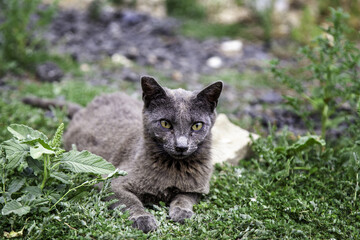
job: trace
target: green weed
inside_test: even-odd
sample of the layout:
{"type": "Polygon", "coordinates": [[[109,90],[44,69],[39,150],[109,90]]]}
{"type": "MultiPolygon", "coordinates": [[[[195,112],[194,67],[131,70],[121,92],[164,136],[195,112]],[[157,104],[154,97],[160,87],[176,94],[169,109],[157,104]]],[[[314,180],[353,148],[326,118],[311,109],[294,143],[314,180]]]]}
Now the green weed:
{"type": "Polygon", "coordinates": [[[43,48],[46,44],[35,36],[35,29],[39,30],[49,24],[56,10],[56,5],[51,5],[43,10],[39,10],[38,6],[42,2],[39,0],[30,1],[26,0],[15,0],[11,1],[0,1],[0,8],[1,6],[0,16],[6,20],[0,24],[0,75],[4,74],[8,71],[13,71],[18,72],[22,70],[33,71],[36,64],[47,59],[49,55],[43,48]],[[38,16],[37,20],[30,18],[36,14],[38,16]]]}
{"type": "MultiPolygon", "coordinates": [[[[127,174],[124,172],[120,172],[110,163],[100,157],[85,151],[79,152],[75,150],[68,152],[60,148],[64,127],[64,123],[59,126],[53,138],[49,140],[46,135],[27,126],[16,124],[12,124],[7,129],[14,137],[1,143],[0,148],[0,160],[1,190],[2,196],[0,197],[1,213],[2,217],[8,217],[13,220],[12,224],[20,217],[25,215],[50,212],[54,210],[60,202],[71,199],[81,199],[81,188],[88,186],[92,186],[102,181],[107,181],[112,178],[127,174]],[[74,185],[74,176],[80,173],[89,173],[96,174],[98,177],[85,181],[78,185],[74,185]],[[104,179],[100,174],[109,174],[104,179]]],[[[2,224],[5,231],[5,225],[2,224]]]]}
{"type": "Polygon", "coordinates": [[[339,111],[344,105],[349,104],[351,109],[355,109],[358,94],[360,89],[358,69],[360,65],[360,52],[354,43],[348,40],[344,33],[349,29],[344,20],[349,17],[341,10],[336,10],[332,9],[331,22],[333,25],[323,31],[328,35],[317,37],[315,47],[306,46],[300,49],[308,64],[304,67],[299,75],[291,76],[278,67],[278,61],[272,61],[272,71],[275,77],[282,83],[286,85],[297,94],[294,96],[286,96],[287,103],[296,113],[300,115],[311,131],[314,127],[311,115],[316,114],[320,116],[321,120],[321,135],[324,139],[328,129],[337,127],[347,119],[352,119],[353,112],[339,111]]]}

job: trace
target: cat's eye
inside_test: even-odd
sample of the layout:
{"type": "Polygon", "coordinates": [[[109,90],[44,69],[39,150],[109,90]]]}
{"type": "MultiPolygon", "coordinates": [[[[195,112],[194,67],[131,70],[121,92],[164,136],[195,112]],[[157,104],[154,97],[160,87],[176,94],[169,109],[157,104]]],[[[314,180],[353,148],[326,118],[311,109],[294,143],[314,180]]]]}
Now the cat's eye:
{"type": "Polygon", "coordinates": [[[167,121],[165,120],[161,120],[160,123],[163,128],[170,129],[171,128],[171,124],[167,121]]]}
{"type": "Polygon", "coordinates": [[[198,122],[192,125],[192,130],[197,131],[199,131],[201,128],[202,130],[203,124],[204,123],[198,122]]]}

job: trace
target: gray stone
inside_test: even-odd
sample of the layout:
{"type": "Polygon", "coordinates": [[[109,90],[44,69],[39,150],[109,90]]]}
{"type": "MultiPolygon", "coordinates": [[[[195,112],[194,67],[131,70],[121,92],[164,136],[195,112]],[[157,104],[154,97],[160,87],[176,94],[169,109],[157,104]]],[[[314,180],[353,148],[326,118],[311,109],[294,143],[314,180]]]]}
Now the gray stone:
{"type": "Polygon", "coordinates": [[[44,82],[49,82],[60,81],[64,74],[62,70],[58,67],[58,65],[52,62],[46,62],[36,66],[36,75],[39,79],[40,80],[44,82]]]}
{"type": "Polygon", "coordinates": [[[221,58],[217,56],[212,56],[214,57],[210,57],[209,60],[208,58],[206,64],[211,68],[217,69],[223,66],[223,62],[221,58]]]}
{"type": "Polygon", "coordinates": [[[240,40],[228,40],[230,41],[225,41],[221,43],[220,48],[220,49],[225,55],[230,56],[232,56],[241,53],[243,48],[243,42],[240,40]]]}
{"type": "Polygon", "coordinates": [[[225,114],[219,114],[215,123],[212,130],[212,160],[213,164],[227,162],[233,165],[237,165],[239,160],[240,160],[247,156],[251,149],[250,148],[252,141],[250,137],[250,133],[255,141],[257,139],[260,137],[257,135],[249,132],[231,123],[225,114]]]}

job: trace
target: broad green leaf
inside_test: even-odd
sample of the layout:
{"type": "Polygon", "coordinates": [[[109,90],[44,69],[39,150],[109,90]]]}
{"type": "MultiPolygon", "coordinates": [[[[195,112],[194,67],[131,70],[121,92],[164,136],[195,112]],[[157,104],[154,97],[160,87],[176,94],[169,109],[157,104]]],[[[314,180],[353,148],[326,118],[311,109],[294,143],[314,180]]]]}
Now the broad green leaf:
{"type": "Polygon", "coordinates": [[[39,138],[46,141],[48,139],[46,135],[25,125],[19,124],[12,124],[7,128],[10,133],[19,140],[23,140],[27,139],[29,140],[33,139],[37,139],[39,138]]]}
{"type": "Polygon", "coordinates": [[[3,148],[5,149],[6,157],[8,160],[8,162],[5,167],[7,169],[13,169],[19,165],[25,158],[28,154],[29,150],[29,148],[27,145],[19,143],[12,139],[7,141],[3,142],[3,148]]]}
{"type": "Polygon", "coordinates": [[[40,188],[36,186],[28,186],[24,188],[23,192],[31,194],[37,197],[38,196],[42,195],[42,192],[40,188]]]}
{"type": "Polygon", "coordinates": [[[22,206],[19,202],[15,201],[11,201],[7,203],[6,203],[2,210],[2,215],[8,215],[12,213],[13,213],[20,216],[24,215],[30,212],[30,207],[28,206],[22,206]]]}
{"type": "Polygon", "coordinates": [[[300,137],[300,139],[289,147],[287,150],[289,151],[296,152],[296,153],[302,151],[307,148],[316,145],[325,146],[326,144],[325,140],[319,138],[321,137],[314,135],[309,135],[311,136],[306,136],[300,137]]]}
{"type": "Polygon", "coordinates": [[[50,202],[55,203],[63,196],[61,194],[54,192],[49,195],[48,194],[48,198],[52,201],[50,202]]]}
{"type": "Polygon", "coordinates": [[[109,174],[115,171],[115,167],[110,163],[105,160],[101,157],[86,151],[79,152],[73,150],[71,151],[63,154],[62,158],[61,160],[64,166],[65,167],[70,170],[77,173],[84,173],[105,174],[109,174]]]}
{"type": "Polygon", "coordinates": [[[69,184],[70,184],[70,177],[64,173],[62,172],[53,172],[49,175],[52,177],[62,182],[62,183],[69,184]]]}
{"type": "Polygon", "coordinates": [[[306,149],[315,145],[325,146],[326,144],[325,140],[321,139],[319,136],[313,135],[309,135],[311,136],[303,136],[299,138],[300,139],[290,146],[283,146],[275,148],[275,151],[279,153],[287,154],[291,154],[298,153],[306,149]]]}
{"type": "Polygon", "coordinates": [[[41,147],[52,151],[54,150],[47,141],[45,138],[45,140],[41,137],[34,138],[30,136],[27,138],[19,141],[21,142],[21,143],[33,146],[36,146],[41,145],[41,147]]]}
{"type": "Polygon", "coordinates": [[[8,190],[8,191],[10,194],[14,193],[18,191],[24,186],[26,179],[27,178],[23,178],[21,179],[13,179],[9,185],[8,190]]]}
{"type": "Polygon", "coordinates": [[[39,208],[40,212],[44,212],[45,213],[50,211],[50,208],[48,207],[41,207],[39,208]]]}
{"type": "Polygon", "coordinates": [[[42,139],[40,138],[34,138],[36,139],[32,139],[22,140],[21,143],[27,144],[33,146],[39,144],[40,144],[45,148],[51,150],[53,150],[53,148],[46,142],[42,139]]]}
{"type": "Polygon", "coordinates": [[[25,194],[21,195],[18,199],[17,197],[16,201],[24,203],[25,202],[30,204],[28,205],[33,205],[33,203],[36,198],[36,196],[32,194],[25,194]]]}
{"type": "Polygon", "coordinates": [[[47,205],[49,204],[49,200],[48,198],[44,199],[46,198],[41,198],[37,197],[37,198],[33,200],[30,202],[31,206],[38,206],[47,205]]]}
{"type": "Polygon", "coordinates": [[[39,159],[41,158],[43,154],[50,155],[55,155],[55,152],[52,150],[48,150],[50,149],[44,148],[44,146],[42,144],[38,143],[35,146],[31,147],[30,148],[30,156],[34,159],[39,159]]]}
{"type": "Polygon", "coordinates": [[[43,161],[39,161],[35,159],[29,158],[27,162],[29,167],[30,168],[34,171],[34,175],[37,176],[38,176],[38,174],[43,172],[43,161]]]}

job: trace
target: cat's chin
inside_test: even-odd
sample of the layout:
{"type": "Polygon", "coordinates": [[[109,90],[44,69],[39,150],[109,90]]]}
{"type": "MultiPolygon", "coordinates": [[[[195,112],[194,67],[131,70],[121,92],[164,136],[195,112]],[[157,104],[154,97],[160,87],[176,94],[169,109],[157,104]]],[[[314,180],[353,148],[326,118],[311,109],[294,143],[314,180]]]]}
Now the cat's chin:
{"type": "Polygon", "coordinates": [[[191,154],[186,155],[184,154],[168,154],[173,158],[179,160],[188,158],[191,154]]]}

